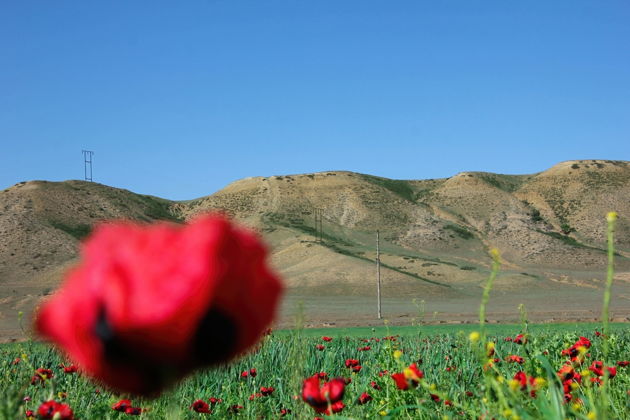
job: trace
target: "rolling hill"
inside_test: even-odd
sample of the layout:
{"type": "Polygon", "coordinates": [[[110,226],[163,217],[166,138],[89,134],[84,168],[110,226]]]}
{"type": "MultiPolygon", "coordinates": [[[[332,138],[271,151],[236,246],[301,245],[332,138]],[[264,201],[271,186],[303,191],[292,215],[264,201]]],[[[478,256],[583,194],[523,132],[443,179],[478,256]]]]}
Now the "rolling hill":
{"type": "Polygon", "coordinates": [[[248,178],[234,182],[215,194],[184,202],[177,202],[83,181],[48,182],[34,181],[20,183],[0,192],[0,336],[18,335],[17,311],[24,311],[28,315],[39,301],[57,286],[65,269],[76,261],[78,243],[99,220],[122,218],[146,222],[165,219],[179,224],[202,212],[221,211],[260,232],[271,247],[273,264],[286,280],[288,290],[282,315],[283,324],[289,324],[295,302],[304,301],[309,324],[370,321],[375,287],[375,232],[380,231],[384,303],[391,316],[409,318],[411,312],[442,312],[441,319],[469,319],[477,304],[481,285],[489,269],[488,248],[499,247],[504,259],[501,276],[493,293],[498,297],[494,313],[510,312],[520,301],[527,304],[533,316],[563,318],[588,317],[596,312],[605,265],[606,212],[614,210],[619,213],[616,237],[617,255],[617,315],[624,317],[630,294],[630,162],[624,161],[585,160],[562,162],[541,173],[526,175],[505,175],[481,172],[463,172],[446,179],[418,180],[395,180],[344,171],[248,178]],[[426,302],[422,307],[411,304],[413,297],[426,302]]]}

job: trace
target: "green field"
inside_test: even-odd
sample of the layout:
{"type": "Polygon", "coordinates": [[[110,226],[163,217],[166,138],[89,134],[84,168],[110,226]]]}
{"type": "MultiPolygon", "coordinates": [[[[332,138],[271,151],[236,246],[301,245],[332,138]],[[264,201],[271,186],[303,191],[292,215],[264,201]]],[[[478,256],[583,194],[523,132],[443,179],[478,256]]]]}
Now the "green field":
{"type": "MultiPolygon", "coordinates": [[[[543,324],[528,326],[528,341],[524,346],[503,340],[521,333],[521,325],[488,326],[488,340],[496,343],[496,356],[502,361],[484,371],[475,342],[469,341],[469,333],[478,327],[473,325],[299,330],[277,331],[267,338],[257,351],[229,365],[198,373],[156,399],[131,398],[134,405],[146,409],[139,418],[154,419],[246,418],[251,419],[279,418],[282,408],[292,411],[286,418],[312,418],[317,414],[299,397],[303,380],[318,372],[325,372],[331,377],[351,378],[343,400],[346,406],[337,418],[463,419],[477,418],[486,412],[496,419],[549,419],[630,418],[630,367],[617,367],[617,374],[605,387],[591,383],[587,375],[576,387],[571,402],[565,403],[556,372],[567,359],[560,351],[569,347],[581,336],[588,337],[593,343],[582,366],[575,365],[584,374],[593,360],[604,360],[604,338],[595,335],[596,325],[543,324]],[[390,375],[419,360],[425,376],[418,387],[405,391],[398,389],[390,375]],[[514,387],[512,379],[518,370],[545,380],[546,384],[538,390],[536,398],[514,387]],[[189,407],[196,399],[222,398],[212,410],[213,414],[194,413],[189,407]],[[344,365],[345,359],[358,359],[363,368],[355,374],[344,365]],[[362,406],[355,401],[365,391],[374,399],[362,406]],[[504,361],[510,354],[524,357],[523,365],[504,361]],[[261,386],[276,388],[270,396],[256,396],[261,386]],[[255,368],[259,374],[254,378],[241,378],[240,372],[255,368]],[[237,414],[230,411],[231,405],[243,406],[237,414]],[[401,358],[394,358],[395,350],[402,350],[401,358]],[[370,384],[374,380],[381,389],[376,391],[370,384]],[[394,341],[381,338],[398,334],[394,341]],[[330,342],[322,341],[324,335],[334,338],[330,342]],[[441,402],[435,402],[429,394],[434,394],[441,402]],[[315,347],[319,344],[326,346],[322,351],[315,347]],[[359,351],[367,345],[369,350],[359,351]],[[443,404],[447,399],[452,405],[443,404]]],[[[65,361],[45,343],[26,342],[0,345],[0,419],[22,419],[27,409],[36,410],[41,402],[52,399],[69,404],[78,419],[121,419],[129,416],[112,410],[111,406],[125,396],[110,392],[79,374],[66,374],[57,366],[65,361]],[[43,385],[30,385],[34,370],[40,367],[52,368],[55,376],[43,385]],[[17,357],[23,359],[17,364],[12,364],[17,357]]],[[[630,358],[630,325],[616,324],[611,326],[607,359],[610,365],[630,358]]]]}

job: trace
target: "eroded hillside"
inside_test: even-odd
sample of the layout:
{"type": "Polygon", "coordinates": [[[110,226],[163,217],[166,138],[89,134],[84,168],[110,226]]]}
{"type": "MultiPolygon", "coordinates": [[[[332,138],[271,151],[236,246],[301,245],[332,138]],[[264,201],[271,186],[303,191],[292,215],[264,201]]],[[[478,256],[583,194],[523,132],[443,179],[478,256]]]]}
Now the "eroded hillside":
{"type": "Polygon", "coordinates": [[[156,220],[184,221],[202,212],[221,211],[259,231],[271,246],[274,267],[285,277],[291,296],[374,296],[375,231],[380,233],[385,294],[391,298],[407,298],[411,296],[455,301],[477,297],[479,285],[488,273],[487,249],[498,246],[504,256],[503,279],[497,286],[498,293],[525,294],[534,289],[543,293],[559,288],[600,288],[594,276],[605,267],[605,214],[612,210],[619,212],[617,231],[618,270],[621,284],[629,284],[630,228],[630,164],[625,161],[566,161],[535,175],[505,175],[465,171],[447,179],[423,180],[394,180],[350,172],[330,172],[250,178],[237,181],[213,195],[185,202],[175,202],[97,184],[78,181],[55,182],[35,181],[21,183],[0,192],[0,325],[16,325],[17,310],[29,311],[59,283],[62,273],[76,260],[78,243],[98,221],[120,218],[149,222],[156,220]]]}

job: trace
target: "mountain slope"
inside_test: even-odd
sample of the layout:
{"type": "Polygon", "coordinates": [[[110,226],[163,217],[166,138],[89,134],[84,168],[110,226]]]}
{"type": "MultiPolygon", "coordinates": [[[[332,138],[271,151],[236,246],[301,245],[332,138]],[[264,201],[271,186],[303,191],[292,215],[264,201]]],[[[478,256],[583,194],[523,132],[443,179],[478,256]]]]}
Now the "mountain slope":
{"type": "Polygon", "coordinates": [[[487,249],[498,246],[504,257],[503,274],[496,291],[521,297],[535,289],[543,293],[575,287],[584,290],[601,285],[592,279],[605,267],[605,214],[613,209],[619,213],[616,240],[618,255],[617,267],[622,285],[630,268],[630,164],[625,161],[566,161],[535,175],[505,175],[466,171],[447,179],[403,181],[343,171],[298,175],[247,178],[233,183],[213,195],[184,202],[175,202],[93,183],[78,181],[55,182],[37,181],[21,183],[0,192],[0,329],[16,324],[17,310],[30,311],[41,297],[57,285],[64,270],[76,260],[78,243],[99,220],[122,218],[146,222],[157,220],[184,221],[202,212],[221,211],[259,231],[271,246],[273,264],[286,280],[291,296],[375,296],[375,235],[379,230],[385,296],[401,299],[417,296],[438,301],[475,301],[488,270],[487,249]]]}

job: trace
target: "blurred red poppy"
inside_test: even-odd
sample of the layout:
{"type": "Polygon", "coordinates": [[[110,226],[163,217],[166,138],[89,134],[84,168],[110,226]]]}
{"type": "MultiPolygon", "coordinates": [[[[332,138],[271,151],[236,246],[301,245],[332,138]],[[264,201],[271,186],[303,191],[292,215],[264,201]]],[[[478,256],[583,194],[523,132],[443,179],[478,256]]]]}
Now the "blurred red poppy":
{"type": "Polygon", "coordinates": [[[112,405],[112,409],[116,411],[123,412],[128,408],[132,406],[132,404],[130,400],[126,399],[123,399],[112,405]]]}
{"type": "Polygon", "coordinates": [[[39,368],[35,370],[35,375],[32,376],[31,381],[31,385],[34,385],[40,383],[43,385],[45,381],[54,377],[52,370],[44,368],[39,368]]]}
{"type": "Polygon", "coordinates": [[[362,405],[367,403],[372,400],[372,397],[368,394],[365,392],[363,392],[358,398],[357,400],[358,404],[362,405]]]}
{"type": "Polygon", "coordinates": [[[260,391],[263,396],[268,396],[272,394],[275,390],[275,388],[273,387],[260,387],[260,391]]]}
{"type": "Polygon", "coordinates": [[[356,366],[357,366],[360,364],[359,360],[355,359],[346,359],[345,362],[345,366],[349,368],[356,366]]]}
{"type": "Polygon", "coordinates": [[[520,364],[524,363],[524,361],[523,357],[516,355],[508,355],[505,360],[509,362],[517,363],[520,364]]]}
{"type": "Polygon", "coordinates": [[[40,419],[70,420],[72,420],[74,417],[72,409],[66,404],[59,403],[52,400],[50,401],[44,402],[38,407],[37,414],[40,419]]]}
{"type": "Polygon", "coordinates": [[[78,366],[92,376],[121,391],[142,394],[156,393],[199,367],[223,363],[242,353],[257,342],[273,319],[282,288],[281,282],[266,264],[266,249],[254,234],[236,227],[222,216],[203,216],[183,226],[162,222],[152,225],[141,225],[128,222],[114,222],[98,225],[82,247],[82,263],[68,274],[61,289],[39,309],[35,328],[43,336],[57,343],[78,366]]]}
{"type": "Polygon", "coordinates": [[[416,387],[420,382],[424,375],[422,371],[418,369],[416,363],[413,363],[401,373],[397,373],[390,375],[395,382],[397,387],[402,390],[407,390],[411,387],[416,387]]]}
{"type": "Polygon", "coordinates": [[[303,400],[314,408],[317,413],[324,413],[329,415],[333,412],[338,412],[342,410],[344,406],[342,400],[345,388],[345,383],[343,379],[337,378],[325,383],[321,387],[319,375],[316,374],[303,381],[302,396],[303,400]]]}

